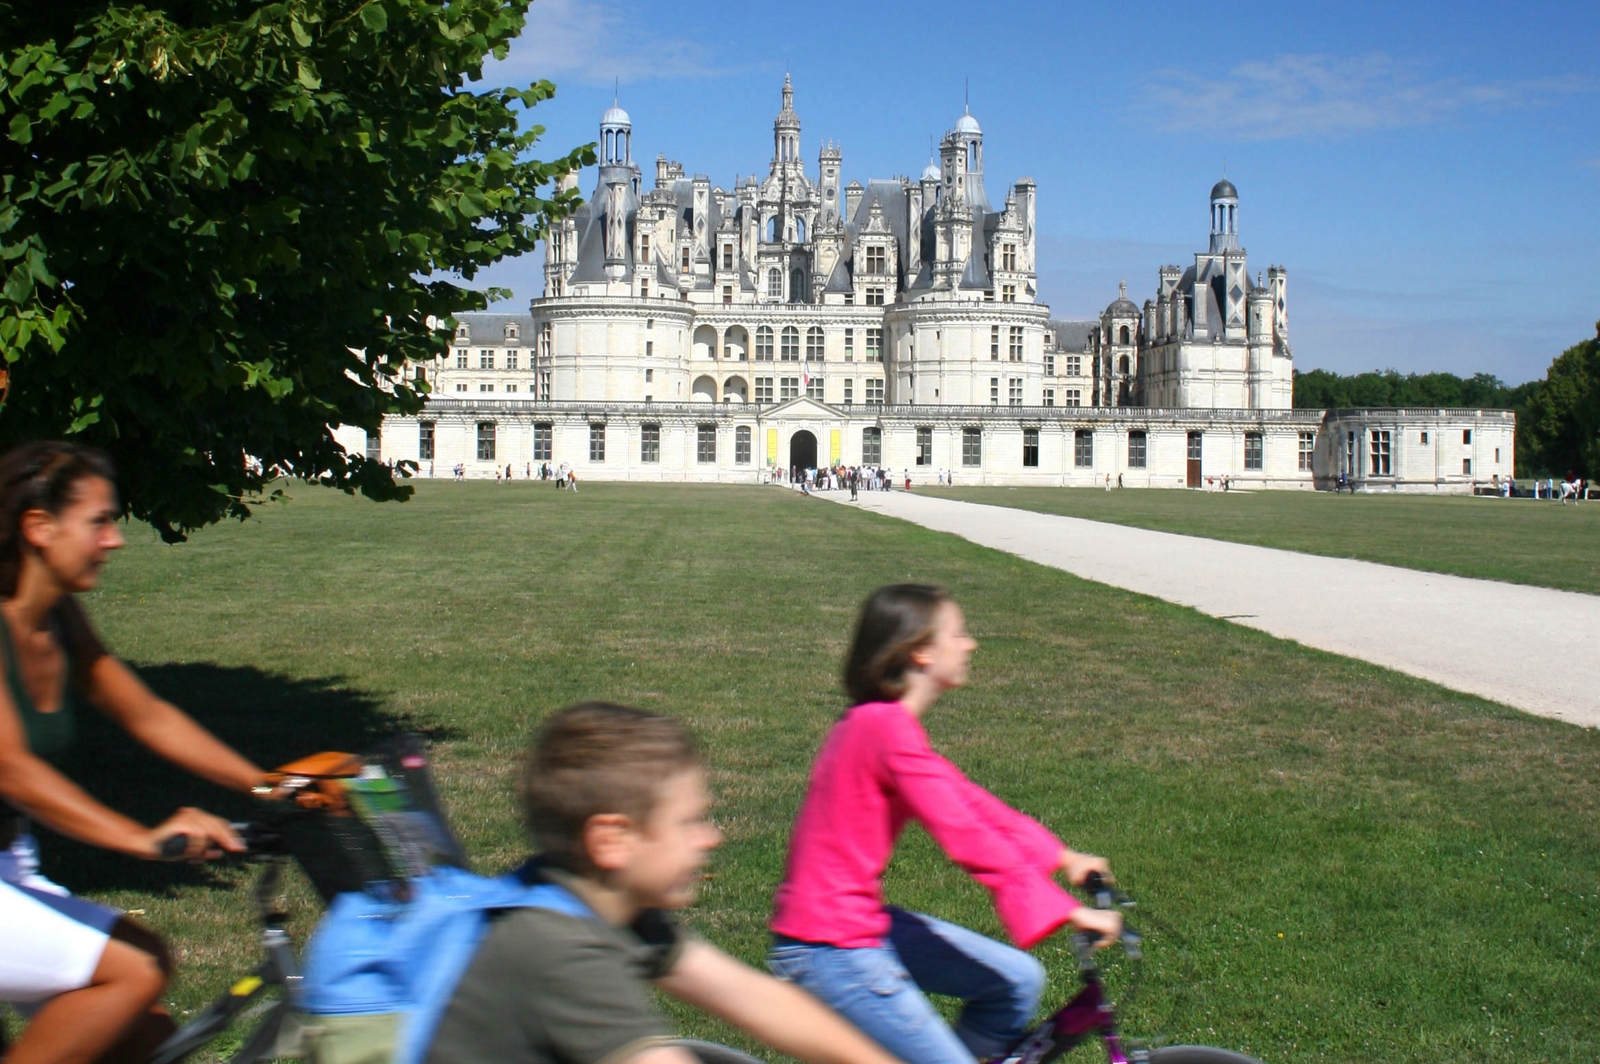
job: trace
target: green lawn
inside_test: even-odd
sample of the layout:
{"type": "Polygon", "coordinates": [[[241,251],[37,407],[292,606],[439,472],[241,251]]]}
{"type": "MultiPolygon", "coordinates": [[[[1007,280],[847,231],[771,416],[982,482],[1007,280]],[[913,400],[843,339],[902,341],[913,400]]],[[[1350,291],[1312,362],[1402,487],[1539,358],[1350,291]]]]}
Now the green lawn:
{"type": "MultiPolygon", "coordinates": [[[[1600,736],[1082,580],[914,526],[768,488],[586,484],[576,497],[531,484],[424,484],[413,502],[381,506],[301,487],[290,504],[169,548],[137,529],[88,606],[109,640],[162,690],[264,762],[358,743],[399,724],[432,734],[450,809],[481,870],[507,868],[523,851],[510,793],[518,752],[539,717],[579,697],[618,699],[683,716],[704,739],[727,839],[692,922],[715,941],[754,962],[764,954],[764,922],[813,750],[842,706],[835,676],[856,605],[875,584],[910,578],[950,585],[981,642],[969,689],[950,696],[928,721],[935,742],[979,781],[1046,821],[1074,846],[1110,856],[1150,933],[1142,986],[1127,1018],[1129,1031],[1246,1049],[1268,1061],[1592,1061],[1599,1053],[1600,962],[1600,736]]],[[[94,897],[139,910],[179,947],[175,1005],[189,1010],[242,971],[254,953],[248,896],[239,873],[136,863],[47,839],[47,871],[94,897]]],[[[182,802],[228,807],[225,799],[97,736],[71,770],[97,792],[150,818],[182,802]]],[[[918,834],[904,840],[888,889],[893,900],[997,933],[986,897],[918,834]]],[[[1058,1002],[1076,983],[1063,943],[1041,946],[1058,1002]]],[[[1378,500],[1316,499],[1309,503],[1369,508],[1378,500]]],[[[684,1029],[719,1035],[715,1027],[685,1016],[684,1029]]]]}
{"type": "Polygon", "coordinates": [[[974,487],[918,488],[919,493],[1337,557],[1356,558],[1404,567],[1600,594],[1600,505],[1450,496],[1356,495],[1287,491],[1241,492],[974,487]]]}

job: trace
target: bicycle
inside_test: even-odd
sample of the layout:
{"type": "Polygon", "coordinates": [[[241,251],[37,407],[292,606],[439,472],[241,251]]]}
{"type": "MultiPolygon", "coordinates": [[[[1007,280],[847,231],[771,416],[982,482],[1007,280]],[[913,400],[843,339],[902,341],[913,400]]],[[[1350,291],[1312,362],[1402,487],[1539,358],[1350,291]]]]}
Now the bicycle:
{"type": "MultiPolygon", "coordinates": [[[[1065,1053],[1098,1036],[1104,1046],[1109,1064],[1261,1064],[1254,1058],[1230,1050],[1194,1045],[1176,1045],[1134,1050],[1130,1056],[1124,1049],[1115,1006],[1108,1000],[1096,961],[1096,937],[1080,932],[1073,935],[1072,942],[1083,984],[1080,992],[992,1064],[1050,1064],[1065,1053]]],[[[1084,885],[1097,909],[1132,908],[1135,902],[1093,872],[1084,885]]],[[[1134,961],[1142,960],[1142,936],[1125,923],[1120,942],[1127,956],[1134,961]]]]}

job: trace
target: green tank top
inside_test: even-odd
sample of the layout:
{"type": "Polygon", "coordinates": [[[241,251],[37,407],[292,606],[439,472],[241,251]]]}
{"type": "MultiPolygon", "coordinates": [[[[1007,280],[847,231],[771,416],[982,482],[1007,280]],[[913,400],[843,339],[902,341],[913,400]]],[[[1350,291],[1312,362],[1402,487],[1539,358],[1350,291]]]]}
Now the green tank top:
{"type": "Polygon", "coordinates": [[[22,680],[9,623],[0,617],[0,640],[4,645],[6,661],[6,681],[13,701],[21,720],[29,749],[34,755],[48,759],[57,757],[71,747],[76,739],[78,730],[76,696],[72,680],[75,664],[71,640],[67,637],[60,616],[53,612],[50,618],[51,626],[66,657],[62,695],[58,709],[48,713],[40,712],[22,680]]]}

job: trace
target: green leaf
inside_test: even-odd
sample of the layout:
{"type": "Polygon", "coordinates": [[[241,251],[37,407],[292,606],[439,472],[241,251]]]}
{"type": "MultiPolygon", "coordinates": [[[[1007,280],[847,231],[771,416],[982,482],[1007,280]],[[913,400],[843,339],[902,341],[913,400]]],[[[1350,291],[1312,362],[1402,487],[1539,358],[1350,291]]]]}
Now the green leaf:
{"type": "Polygon", "coordinates": [[[380,3],[373,2],[367,4],[361,8],[360,15],[362,23],[371,31],[375,33],[382,33],[388,28],[388,14],[380,3]]]}
{"type": "Polygon", "coordinates": [[[297,62],[297,79],[300,84],[309,89],[315,90],[321,88],[322,82],[313,63],[307,59],[302,59],[297,62]]]}

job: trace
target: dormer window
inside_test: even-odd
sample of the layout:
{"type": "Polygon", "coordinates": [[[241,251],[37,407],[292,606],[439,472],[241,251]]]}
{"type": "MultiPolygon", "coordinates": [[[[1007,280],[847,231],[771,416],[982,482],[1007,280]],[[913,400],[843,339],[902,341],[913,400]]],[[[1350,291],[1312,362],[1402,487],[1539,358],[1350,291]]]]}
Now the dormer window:
{"type": "Polygon", "coordinates": [[[519,337],[518,334],[518,327],[514,324],[508,324],[505,329],[505,339],[508,341],[517,341],[519,337]]]}
{"type": "Polygon", "coordinates": [[[886,272],[886,249],[880,245],[871,245],[866,248],[866,273],[881,274],[886,272]]]}
{"type": "Polygon", "coordinates": [[[1002,270],[1015,271],[1017,267],[1016,262],[1016,245],[1008,243],[1002,246],[1002,270]]]}

